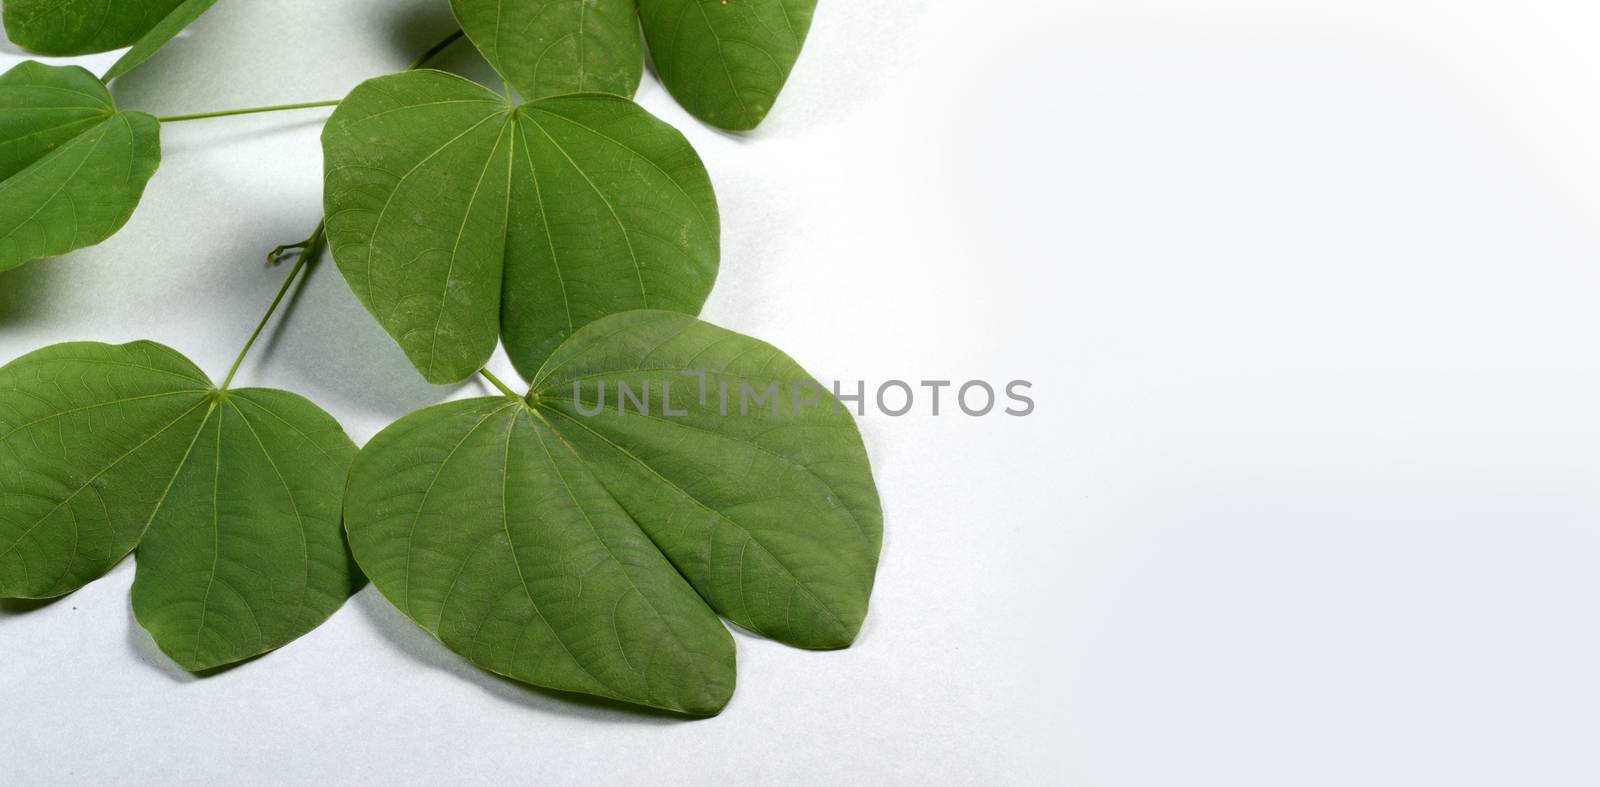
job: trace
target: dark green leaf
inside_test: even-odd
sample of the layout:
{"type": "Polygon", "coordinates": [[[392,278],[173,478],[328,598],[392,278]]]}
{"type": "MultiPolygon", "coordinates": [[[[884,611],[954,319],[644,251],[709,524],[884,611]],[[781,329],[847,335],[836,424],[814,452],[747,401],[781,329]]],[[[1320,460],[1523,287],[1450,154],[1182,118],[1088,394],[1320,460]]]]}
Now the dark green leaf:
{"type": "Polygon", "coordinates": [[[770,111],[798,58],[811,23],[816,0],[639,0],[639,13],[656,71],[675,98],[697,118],[725,130],[747,130],[755,128],[770,111]]]}
{"type": "Polygon", "coordinates": [[[341,605],[360,582],[341,533],[340,507],[346,473],[357,449],[332,418],[296,395],[261,388],[218,392],[202,372],[177,352],[152,342],[116,346],[93,343],[60,344],[39,350],[0,368],[0,598],[49,598],[63,595],[102,575],[137,546],[139,553],[133,592],[134,612],[164,651],[185,668],[198,671],[235,662],[276,649],[317,626],[341,605]]]}
{"type": "Polygon", "coordinates": [[[107,82],[131,71],[148,60],[214,5],[217,0],[186,0],[138,40],[130,50],[114,64],[104,77],[107,82]]]}
{"type": "Polygon", "coordinates": [[[406,614],[472,662],[525,682],[695,714],[717,713],[733,689],[733,650],[711,609],[755,632],[805,648],[838,648],[852,643],[865,616],[881,544],[882,514],[864,448],[851,417],[791,359],[763,343],[673,312],[638,311],[609,316],[581,329],[551,355],[527,400],[505,397],[451,403],[410,415],[377,436],[355,461],[345,503],[353,554],[377,587],[406,614]],[[744,382],[763,393],[774,383],[785,400],[778,409],[739,407],[744,382]],[[618,382],[648,402],[649,412],[617,412],[618,382]],[[722,384],[732,385],[728,416],[721,415],[722,384]],[[802,390],[809,406],[794,407],[791,394],[802,390]]]}
{"type": "Polygon", "coordinates": [[[643,52],[634,0],[452,0],[451,4],[464,31],[485,57],[526,100],[585,92],[603,92],[630,98],[638,88],[643,70],[643,52]]]}
{"type": "Polygon", "coordinates": [[[99,53],[132,45],[153,29],[185,0],[4,0],[4,22],[7,34],[11,41],[28,50],[42,55],[65,56],[99,53]]]}
{"type": "Polygon", "coordinates": [[[427,380],[444,384],[468,378],[488,360],[502,332],[511,359],[527,375],[577,327],[608,314],[644,307],[695,313],[703,305],[716,275],[720,227],[715,198],[704,166],[682,135],[624,98],[595,94],[550,98],[517,106],[471,82],[439,72],[418,71],[371,80],[356,89],[335,112],[324,133],[328,234],[335,259],[354,292],[398,342],[427,380]]]}
{"type": "Polygon", "coordinates": [[[126,224],[160,162],[159,122],[145,113],[118,111],[104,84],[79,67],[52,67],[28,60],[0,76],[0,272],[42,257],[54,256],[104,241],[126,224]]]}

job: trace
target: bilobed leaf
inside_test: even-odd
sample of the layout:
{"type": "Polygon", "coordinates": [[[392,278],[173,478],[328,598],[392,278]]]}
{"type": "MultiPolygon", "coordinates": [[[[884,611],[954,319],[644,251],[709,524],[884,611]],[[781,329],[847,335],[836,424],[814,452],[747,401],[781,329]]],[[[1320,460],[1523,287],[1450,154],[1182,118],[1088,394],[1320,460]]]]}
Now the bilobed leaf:
{"type": "Polygon", "coordinates": [[[120,58],[104,76],[106,82],[126,74],[147,61],[214,5],[217,0],[185,0],[162,19],[136,42],[131,49],[120,58]]]}
{"type": "Polygon", "coordinates": [[[236,662],[278,648],[322,623],[355,590],[361,578],[348,557],[340,521],[343,483],[357,449],[332,418],[299,396],[267,389],[216,390],[204,374],[176,351],[148,341],[122,345],[73,343],[50,346],[0,367],[0,598],[51,598],[67,594],[104,574],[132,550],[139,549],[132,601],[137,618],[166,653],[186,669],[197,671],[236,662]]]}
{"type": "Polygon", "coordinates": [[[84,69],[76,67],[54,67],[27,60],[0,76],[0,272],[35,259],[61,254],[104,241],[122,227],[130,217],[160,162],[159,122],[146,113],[118,111],[105,85],[84,69]]]}
{"type": "Polygon", "coordinates": [[[599,92],[632,97],[641,80],[644,60],[635,0],[451,0],[451,4],[464,32],[485,57],[526,100],[576,93],[599,92]]]}
{"type": "Polygon", "coordinates": [[[650,310],[612,315],[582,328],[550,356],[527,398],[487,398],[441,405],[402,419],[373,440],[352,466],[345,518],[355,558],[379,590],[412,619],[480,667],[527,682],[693,714],[717,713],[730,697],[734,682],[733,648],[711,610],[750,630],[805,648],[839,648],[853,642],[866,612],[881,544],[882,514],[866,455],[852,418],[794,362],[769,345],[680,314],[650,310]],[[761,395],[776,384],[780,399],[741,408],[745,383],[761,395]],[[619,415],[619,382],[647,404],[619,415]]]}
{"type": "Polygon", "coordinates": [[[747,130],[755,128],[767,115],[794,67],[810,27],[817,0],[638,0],[640,18],[656,71],[673,96],[695,117],[725,130],[747,130]]]}
{"type": "Polygon", "coordinates": [[[11,41],[34,53],[53,56],[66,56],[98,53],[129,46],[153,29],[185,0],[4,0],[4,26],[11,41]]]}
{"type": "Polygon", "coordinates": [[[403,419],[374,440],[353,471],[347,512],[353,547],[364,570],[403,612],[461,654],[487,669],[534,684],[692,713],[713,714],[728,701],[734,686],[734,646],[727,630],[550,428],[518,399],[480,399],[435,406],[403,419]]]}
{"type": "Polygon", "coordinates": [[[328,235],[335,260],[353,290],[429,381],[446,384],[468,378],[487,361],[501,335],[517,368],[529,376],[563,339],[588,322],[616,312],[644,307],[696,313],[707,298],[718,266],[720,227],[715,197],[702,163],[682,135],[623,97],[595,94],[564,96],[517,105],[471,82],[440,72],[418,71],[375,79],[360,86],[339,106],[324,131],[328,235]]]}

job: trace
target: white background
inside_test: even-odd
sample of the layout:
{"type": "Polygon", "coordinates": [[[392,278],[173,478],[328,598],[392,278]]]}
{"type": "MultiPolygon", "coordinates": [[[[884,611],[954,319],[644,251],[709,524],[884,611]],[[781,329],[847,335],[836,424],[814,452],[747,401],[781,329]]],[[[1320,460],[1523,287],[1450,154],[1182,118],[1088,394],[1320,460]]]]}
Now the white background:
{"type": "MultiPolygon", "coordinates": [[[[759,132],[735,139],[696,124],[648,77],[640,101],[689,135],[710,167],[725,217],[723,272],[705,317],[783,347],[822,379],[1033,379],[1039,411],[1030,418],[870,417],[862,421],[887,511],[886,545],[871,614],[854,649],[806,653],[739,634],[739,693],[721,717],[689,723],[576,703],[502,682],[464,664],[367,589],[323,627],[273,655],[210,679],[187,677],[162,657],[128,611],[132,565],[44,608],[0,607],[0,783],[485,782],[1056,783],[1074,785],[1592,785],[1600,782],[1600,346],[1600,73],[1600,11],[1577,0],[1302,0],[1298,2],[823,1],[807,51],[777,109],[759,132]]],[[[0,361],[63,339],[162,340],[221,375],[283,277],[261,261],[269,247],[305,236],[320,213],[320,111],[174,125],[165,130],[165,162],[129,227],[104,246],[0,275],[0,361]]],[[[452,27],[444,0],[225,0],[180,41],[116,87],[122,105],[164,114],[339,97],[364,78],[396,70],[452,27]]],[[[428,388],[327,263],[316,271],[273,344],[246,366],[242,382],[293,389],[324,405],[361,441],[421,405],[482,390],[428,388]]]]}

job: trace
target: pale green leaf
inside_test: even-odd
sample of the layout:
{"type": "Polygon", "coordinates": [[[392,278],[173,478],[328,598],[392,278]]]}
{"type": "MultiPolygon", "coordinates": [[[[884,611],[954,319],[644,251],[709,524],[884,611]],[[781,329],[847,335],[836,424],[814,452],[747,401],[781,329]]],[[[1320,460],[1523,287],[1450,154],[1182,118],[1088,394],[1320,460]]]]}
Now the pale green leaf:
{"type": "Polygon", "coordinates": [[[816,0],[639,0],[639,13],[656,71],[673,96],[694,116],[721,129],[741,131],[755,128],[768,114],[797,61],[811,24],[816,0]]]}
{"type": "Polygon", "coordinates": [[[572,331],[601,316],[641,307],[695,313],[703,304],[717,273],[720,228],[715,197],[702,163],[682,135],[624,98],[595,94],[564,96],[517,105],[473,83],[440,72],[419,71],[374,79],[360,86],[338,107],[324,132],[328,234],[335,259],[350,286],[428,380],[442,384],[466,379],[487,361],[501,333],[513,362],[527,375],[572,331]]]}
{"type": "Polygon", "coordinates": [[[355,557],[378,589],[407,615],[478,666],[525,682],[694,714],[716,713],[726,703],[734,683],[732,646],[711,610],[750,630],[805,648],[838,648],[852,643],[865,615],[881,544],[882,515],[866,454],[851,416],[828,394],[805,387],[807,406],[739,411],[740,383],[779,386],[785,396],[811,379],[797,364],[769,345],[676,313],[650,310],[612,315],[581,329],[551,355],[528,398],[490,398],[440,405],[405,418],[376,437],[354,462],[346,502],[346,520],[355,557]],[[615,409],[619,381],[649,402],[649,412],[615,409]],[[722,416],[719,391],[723,382],[735,385],[729,416],[722,416]],[[603,397],[607,410],[592,414],[603,397]]]}
{"type": "Polygon", "coordinates": [[[50,67],[29,60],[0,75],[0,272],[39,258],[54,256],[106,240],[127,222],[160,162],[159,121],[145,113],[118,111],[103,83],[79,67],[50,67]]]}
{"type": "Polygon", "coordinates": [[[56,56],[82,55],[108,51],[132,45],[153,29],[185,0],[4,0],[4,23],[7,35],[13,43],[38,54],[56,56]]]}
{"type": "Polygon", "coordinates": [[[51,598],[69,593],[106,572],[137,546],[139,555],[132,600],[136,615],[164,651],[186,669],[198,671],[236,662],[278,648],[322,623],[354,590],[361,579],[349,558],[341,528],[341,501],[346,473],[357,449],[332,418],[300,397],[277,390],[249,389],[218,392],[204,374],[177,352],[152,342],[125,344],[69,343],[44,348],[0,368],[0,598],[51,598]]]}
{"type": "Polygon", "coordinates": [[[463,31],[486,58],[526,100],[576,93],[599,92],[631,97],[640,84],[644,60],[634,0],[450,0],[463,31]]]}
{"type": "Polygon", "coordinates": [[[217,0],[185,0],[139,39],[128,52],[121,57],[103,77],[107,82],[125,74],[147,61],[214,5],[217,0]]]}

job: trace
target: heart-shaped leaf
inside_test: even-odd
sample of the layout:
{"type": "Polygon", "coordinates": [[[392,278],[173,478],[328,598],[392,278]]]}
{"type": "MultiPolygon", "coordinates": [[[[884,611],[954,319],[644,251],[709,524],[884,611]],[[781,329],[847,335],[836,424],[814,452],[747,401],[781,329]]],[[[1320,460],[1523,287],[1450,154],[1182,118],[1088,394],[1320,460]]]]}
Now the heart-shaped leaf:
{"type": "Polygon", "coordinates": [[[805,648],[838,648],[851,644],[864,619],[881,545],[882,512],[864,449],[851,416],[792,360],[766,344],[673,312],[635,311],[606,317],[579,330],[548,358],[527,398],[486,398],[440,405],[406,417],[375,437],[352,466],[345,515],[353,553],[380,592],[449,647],[484,668],[529,683],[694,714],[717,713],[733,691],[734,648],[711,609],[752,631],[805,648]],[[766,401],[750,408],[745,385],[766,401]]]}
{"type": "Polygon", "coordinates": [[[485,57],[526,100],[576,93],[597,92],[632,97],[641,80],[644,62],[635,0],[450,0],[463,30],[485,57]]]}
{"type": "Polygon", "coordinates": [[[817,0],[638,0],[640,18],[657,74],[678,102],[697,118],[725,130],[747,130],[755,128],[767,115],[796,63],[810,27],[817,0]]]}
{"type": "Polygon", "coordinates": [[[186,0],[4,0],[4,27],[11,41],[35,53],[53,56],[67,56],[97,53],[130,46],[148,33],[186,0]]]}
{"type": "Polygon", "coordinates": [[[82,67],[54,67],[27,60],[0,76],[0,272],[36,259],[62,254],[106,240],[127,222],[160,162],[159,122],[147,113],[118,111],[105,85],[82,67]]]}
{"type": "Polygon", "coordinates": [[[528,376],[566,336],[593,319],[621,311],[648,307],[696,314],[709,294],[718,267],[720,226],[715,197],[703,164],[683,136],[626,99],[597,93],[557,97],[519,105],[464,79],[435,71],[415,71],[367,81],[340,104],[324,131],[327,233],[338,266],[355,293],[431,383],[452,383],[470,377],[488,360],[502,334],[512,362],[528,376]]]}
{"type": "Polygon", "coordinates": [[[348,556],[340,520],[344,480],[357,449],[332,418],[308,401],[287,392],[263,389],[218,391],[201,371],[174,350],[148,341],[122,345],[71,343],[44,348],[0,367],[0,598],[50,598],[64,595],[101,576],[137,546],[139,554],[132,596],[135,615],[164,651],[186,669],[197,671],[237,662],[278,648],[322,623],[359,586],[360,576],[348,556]]]}
{"type": "Polygon", "coordinates": [[[131,71],[151,58],[187,27],[212,7],[217,0],[186,0],[162,19],[139,39],[128,52],[123,55],[103,77],[108,82],[131,71]]]}

